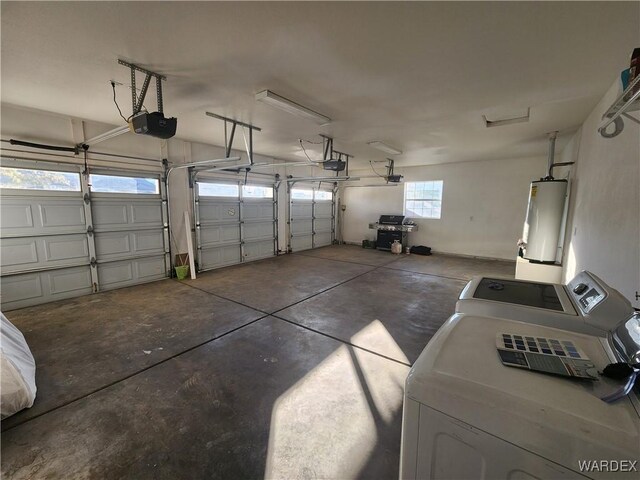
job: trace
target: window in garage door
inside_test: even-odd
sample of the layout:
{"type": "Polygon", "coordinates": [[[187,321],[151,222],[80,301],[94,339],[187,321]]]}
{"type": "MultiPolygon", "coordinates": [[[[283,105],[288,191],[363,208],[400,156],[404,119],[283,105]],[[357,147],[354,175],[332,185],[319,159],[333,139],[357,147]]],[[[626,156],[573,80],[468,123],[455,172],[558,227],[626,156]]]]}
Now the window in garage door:
{"type": "Polygon", "coordinates": [[[56,170],[10,167],[2,166],[0,170],[0,265],[1,269],[0,286],[2,293],[1,310],[10,310],[91,293],[93,284],[90,262],[92,245],[88,240],[86,212],[82,192],[80,170],[76,166],[60,167],[56,170]]]}
{"type": "Polygon", "coordinates": [[[277,208],[274,185],[244,185],[240,183],[226,183],[215,180],[198,180],[194,191],[197,256],[199,270],[203,271],[272,256],[276,254],[277,228],[277,208]]]}
{"type": "Polygon", "coordinates": [[[101,291],[161,279],[167,276],[170,268],[169,259],[166,202],[164,192],[164,185],[159,176],[146,173],[137,174],[104,172],[90,174],[91,198],[96,255],[98,267],[98,281],[101,291]]]}
{"type": "Polygon", "coordinates": [[[332,244],[334,233],[334,198],[332,190],[299,187],[290,189],[289,219],[290,225],[289,233],[290,237],[289,249],[294,252],[328,245],[332,244]]]}

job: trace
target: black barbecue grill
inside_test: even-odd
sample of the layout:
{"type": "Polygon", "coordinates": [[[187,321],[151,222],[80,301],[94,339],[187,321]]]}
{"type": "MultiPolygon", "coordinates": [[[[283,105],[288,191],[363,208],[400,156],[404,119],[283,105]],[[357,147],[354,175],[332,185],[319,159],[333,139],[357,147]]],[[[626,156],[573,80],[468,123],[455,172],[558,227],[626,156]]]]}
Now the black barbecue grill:
{"type": "Polygon", "coordinates": [[[407,245],[407,236],[408,232],[417,230],[417,225],[413,224],[411,220],[402,215],[381,215],[377,223],[369,224],[369,228],[377,230],[377,234],[376,245],[377,249],[390,251],[393,243],[397,239],[405,249],[407,245]]]}

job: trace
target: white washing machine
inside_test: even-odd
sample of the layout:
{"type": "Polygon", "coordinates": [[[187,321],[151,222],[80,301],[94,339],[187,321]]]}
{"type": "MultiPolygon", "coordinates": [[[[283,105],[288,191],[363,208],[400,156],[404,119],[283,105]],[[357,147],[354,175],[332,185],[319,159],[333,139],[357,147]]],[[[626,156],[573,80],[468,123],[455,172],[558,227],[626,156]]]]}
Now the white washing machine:
{"type": "Polygon", "coordinates": [[[510,319],[574,331],[591,335],[605,336],[616,326],[620,319],[628,317],[633,311],[631,304],[616,290],[610,287],[595,275],[584,270],[566,285],[498,278],[478,277],[470,281],[463,290],[456,305],[456,313],[461,313],[510,319]]]}
{"type": "Polygon", "coordinates": [[[484,479],[639,478],[640,473],[640,393],[638,387],[614,403],[607,403],[600,398],[619,389],[624,382],[606,378],[599,373],[611,362],[640,363],[640,315],[636,312],[617,318],[601,318],[599,313],[626,310],[623,305],[595,309],[598,302],[621,302],[616,295],[605,296],[591,302],[590,321],[599,326],[609,322],[618,324],[606,336],[590,335],[526,321],[461,313],[454,314],[434,336],[411,369],[406,382],[403,417],[400,477],[404,479],[484,479]],[[529,354],[568,365],[575,360],[585,365],[584,375],[596,377],[588,380],[533,371],[529,354]],[[513,352],[528,360],[519,365],[517,360],[505,360],[498,348],[505,348],[507,335],[513,352]],[[542,354],[545,345],[562,350],[564,356],[542,354]],[[575,351],[578,359],[569,358],[575,351]],[[618,472],[605,471],[618,468],[618,472]]]}

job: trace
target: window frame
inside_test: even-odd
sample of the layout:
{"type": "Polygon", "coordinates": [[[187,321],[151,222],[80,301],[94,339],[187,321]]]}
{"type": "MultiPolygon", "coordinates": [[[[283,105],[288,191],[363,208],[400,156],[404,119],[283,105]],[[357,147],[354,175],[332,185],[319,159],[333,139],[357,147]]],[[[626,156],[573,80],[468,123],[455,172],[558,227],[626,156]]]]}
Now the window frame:
{"type": "Polygon", "coordinates": [[[240,197],[241,187],[242,186],[237,183],[218,181],[217,182],[211,181],[196,181],[197,187],[198,198],[202,197],[211,198],[215,198],[234,199],[239,201],[240,197]],[[235,187],[236,191],[235,195],[219,195],[203,194],[200,188],[200,185],[212,185],[228,187],[235,187]]]}
{"type": "Polygon", "coordinates": [[[241,187],[242,198],[252,200],[274,200],[275,194],[275,188],[271,185],[247,184],[242,184],[241,187]],[[269,189],[272,195],[268,196],[260,196],[248,195],[245,191],[245,189],[249,188],[269,189]]]}
{"type": "MultiPolygon", "coordinates": [[[[403,206],[403,214],[412,218],[438,220],[442,218],[442,210],[444,187],[444,180],[422,180],[424,181],[405,182],[403,206]],[[434,192],[433,184],[439,184],[439,195],[437,197],[426,197],[408,198],[409,185],[417,185],[419,184],[425,184],[423,190],[434,192]],[[421,215],[407,207],[408,202],[437,202],[439,206],[438,210],[439,214],[437,216],[433,214],[433,204],[429,209],[431,213],[430,215],[421,215]],[[413,215],[407,215],[410,211],[413,215]]],[[[423,213],[425,207],[422,207],[423,213]]]]}
{"type": "Polygon", "coordinates": [[[157,196],[161,194],[162,190],[161,181],[159,177],[152,174],[148,176],[140,174],[134,174],[124,175],[125,172],[119,172],[115,173],[100,171],[93,171],[95,172],[90,172],[88,182],[91,193],[102,195],[130,195],[157,196]],[[93,177],[114,177],[126,179],[138,179],[151,180],[156,182],[156,192],[132,191],[108,191],[97,189],[95,189],[93,177]]]}
{"type": "Polygon", "coordinates": [[[80,193],[82,190],[82,183],[80,171],[75,170],[38,168],[34,164],[33,168],[30,166],[16,166],[9,164],[8,166],[3,160],[3,164],[0,167],[0,177],[1,175],[1,169],[20,170],[34,172],[40,172],[56,174],[73,175],[77,177],[77,188],[71,188],[67,189],[63,188],[58,189],[52,188],[22,188],[9,185],[5,186],[0,182],[0,191],[16,193],[19,192],[27,192],[45,194],[59,193],[60,194],[69,194],[80,193]]]}

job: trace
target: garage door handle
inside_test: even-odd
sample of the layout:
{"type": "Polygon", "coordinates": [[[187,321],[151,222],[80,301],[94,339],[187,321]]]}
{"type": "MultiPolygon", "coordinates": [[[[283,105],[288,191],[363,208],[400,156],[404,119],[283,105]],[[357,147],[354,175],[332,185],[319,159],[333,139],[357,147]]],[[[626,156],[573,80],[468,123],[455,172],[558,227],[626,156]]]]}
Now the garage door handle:
{"type": "Polygon", "coordinates": [[[90,224],[87,228],[87,234],[90,236],[92,236],[94,232],[94,230],[92,226],[90,224]]]}

